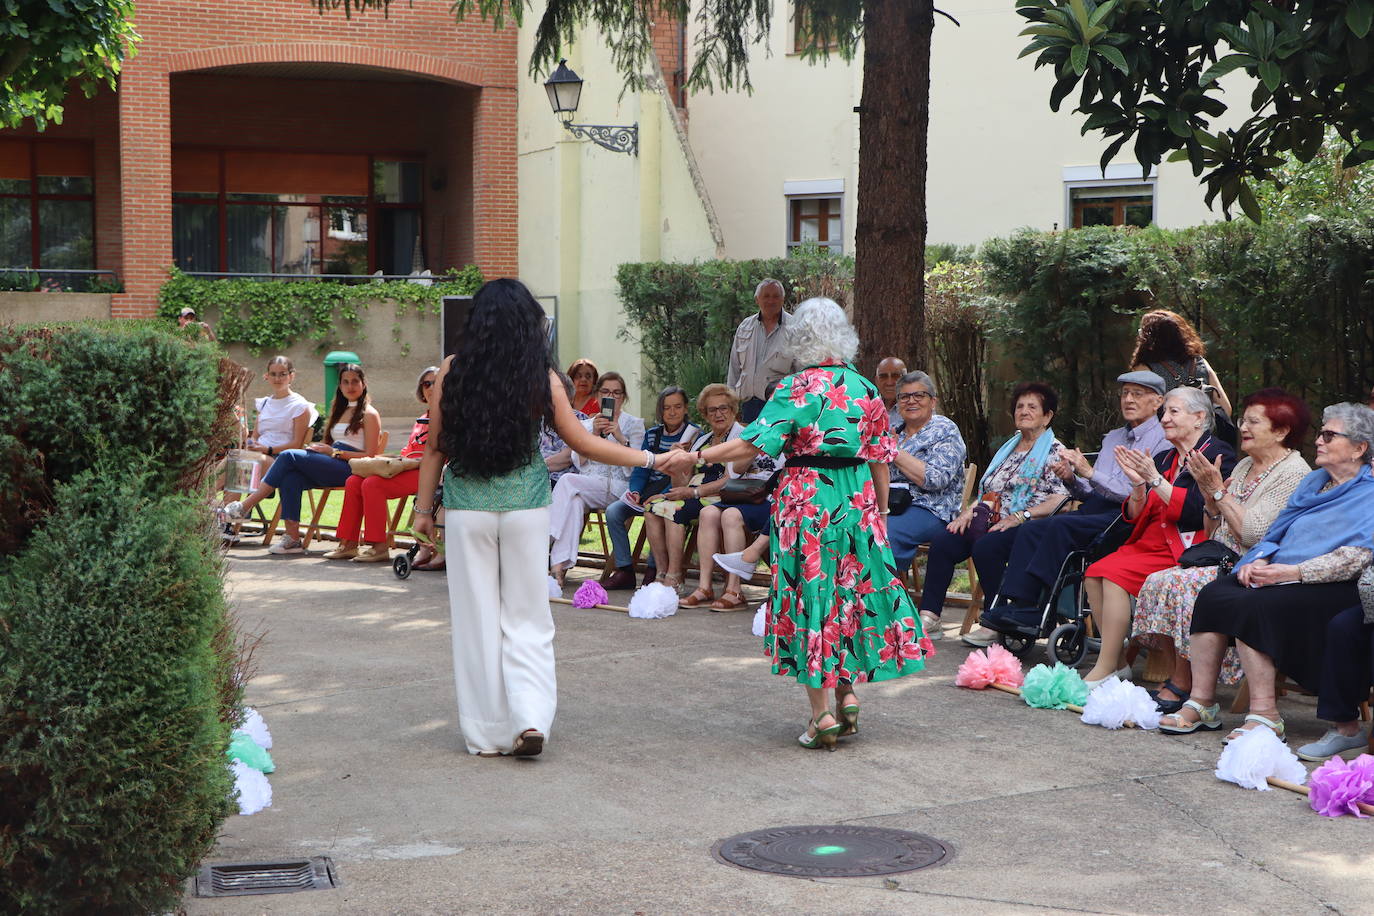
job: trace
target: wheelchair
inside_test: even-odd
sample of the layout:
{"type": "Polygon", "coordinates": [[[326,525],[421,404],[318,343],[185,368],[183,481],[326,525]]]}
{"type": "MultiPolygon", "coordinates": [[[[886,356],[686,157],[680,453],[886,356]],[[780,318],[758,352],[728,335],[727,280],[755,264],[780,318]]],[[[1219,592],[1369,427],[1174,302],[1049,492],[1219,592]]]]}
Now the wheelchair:
{"type": "MultiPolygon", "coordinates": [[[[1088,636],[1088,620],[1091,615],[1084,586],[1086,569],[1093,563],[1122,546],[1133,530],[1133,523],[1118,516],[1084,548],[1071,551],[1063,560],[1053,583],[1042,595],[1038,607],[1041,613],[1038,625],[1022,624],[1000,618],[995,620],[981,619],[979,623],[997,632],[1000,644],[1022,660],[1028,657],[1039,640],[1046,640],[1045,652],[1050,663],[1059,662],[1074,668],[1082,663],[1097,640],[1088,636]]],[[[988,606],[996,608],[1000,599],[998,594],[988,606]]]]}

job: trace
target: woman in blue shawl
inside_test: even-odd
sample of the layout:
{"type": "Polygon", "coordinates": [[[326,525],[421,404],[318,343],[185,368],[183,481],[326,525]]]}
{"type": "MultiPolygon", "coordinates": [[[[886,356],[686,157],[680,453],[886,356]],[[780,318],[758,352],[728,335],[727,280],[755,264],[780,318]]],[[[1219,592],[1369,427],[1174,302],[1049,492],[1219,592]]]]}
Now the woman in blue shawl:
{"type": "Polygon", "coordinates": [[[1239,560],[1234,574],[1219,578],[1201,591],[1194,606],[1191,632],[1193,695],[1178,714],[1161,719],[1160,731],[1177,735],[1222,728],[1214,698],[1217,676],[1225,647],[1234,640],[1249,684],[1250,712],[1229,738],[1256,727],[1268,727],[1282,738],[1285,729],[1276,704],[1276,672],[1281,672],[1311,692],[1320,690],[1327,625],[1333,616],[1359,602],[1356,581],[1374,556],[1374,478],[1370,471],[1374,453],[1374,409],[1349,403],[1327,407],[1317,439],[1316,469],[1305,478],[1261,541],[1239,560]]]}
{"type": "Polygon", "coordinates": [[[990,531],[1009,530],[1031,518],[1033,508],[1056,496],[1063,498],[1068,494],[1063,481],[1049,469],[1061,456],[1063,448],[1050,427],[1059,402],[1054,388],[1039,381],[1019,384],[1012,393],[1011,410],[1017,432],[1000,447],[979,483],[978,498],[948,524],[947,530],[938,534],[929,546],[924,584],[919,607],[924,628],[938,632],[939,619],[956,564],[970,557],[974,542],[990,531]]]}

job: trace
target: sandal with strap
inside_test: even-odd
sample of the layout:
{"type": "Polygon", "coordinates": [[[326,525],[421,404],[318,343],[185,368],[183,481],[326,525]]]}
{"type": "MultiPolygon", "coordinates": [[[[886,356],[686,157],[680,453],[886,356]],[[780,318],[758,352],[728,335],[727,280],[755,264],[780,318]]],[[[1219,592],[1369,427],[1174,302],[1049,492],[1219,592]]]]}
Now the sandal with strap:
{"type": "Polygon", "coordinates": [[[1210,706],[1204,707],[1193,699],[1183,702],[1182,709],[1191,709],[1199,716],[1198,722],[1189,722],[1183,718],[1182,711],[1164,717],[1174,719],[1176,724],[1166,725],[1162,717],[1157,730],[1164,734],[1177,735],[1185,735],[1194,733],[1200,730],[1215,731],[1220,729],[1223,724],[1220,719],[1220,703],[1215,703],[1210,706]]]}
{"type": "Polygon", "coordinates": [[[716,599],[713,590],[709,589],[704,589],[699,587],[693,591],[690,595],[682,599],[679,603],[679,608],[695,608],[710,604],[716,599]]]}
{"type": "Polygon", "coordinates": [[[809,721],[807,728],[798,739],[799,744],[804,748],[815,749],[823,747],[831,751],[835,751],[837,738],[844,726],[837,721],[833,713],[826,711],[809,721]],[[818,723],[826,717],[830,717],[836,724],[823,729],[818,723]]]}
{"type": "Polygon", "coordinates": [[[721,596],[710,605],[710,610],[714,612],[729,612],[746,610],[748,606],[743,596],[739,591],[732,589],[726,589],[721,596]]]}
{"type": "Polygon", "coordinates": [[[1190,697],[1190,691],[1184,689],[1173,683],[1171,679],[1166,679],[1158,691],[1150,691],[1150,696],[1155,701],[1157,709],[1163,714],[1171,714],[1179,712],[1190,697]],[[1158,694],[1166,690],[1172,693],[1177,699],[1162,699],[1158,694]]]}
{"type": "MultiPolygon", "coordinates": [[[[1244,722],[1266,727],[1272,730],[1282,743],[1286,743],[1285,724],[1281,716],[1272,720],[1259,714],[1251,713],[1244,716],[1244,722]]],[[[1232,730],[1223,740],[1222,744],[1227,744],[1239,738],[1246,732],[1255,730],[1252,728],[1246,728],[1244,724],[1232,730]]]]}
{"type": "MultiPolygon", "coordinates": [[[[860,705],[856,702],[841,704],[838,701],[841,697],[837,697],[837,708],[836,715],[843,727],[837,737],[846,737],[857,734],[860,705]]],[[[857,696],[852,693],[847,693],[843,696],[857,701],[857,696]]]]}

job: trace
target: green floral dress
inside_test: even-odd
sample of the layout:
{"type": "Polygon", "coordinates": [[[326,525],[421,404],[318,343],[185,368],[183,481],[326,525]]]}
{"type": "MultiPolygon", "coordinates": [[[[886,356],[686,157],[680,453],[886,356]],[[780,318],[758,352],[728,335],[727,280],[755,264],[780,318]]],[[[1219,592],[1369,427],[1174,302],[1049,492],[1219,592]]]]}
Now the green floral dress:
{"type": "Polygon", "coordinates": [[[868,464],[836,468],[793,466],[792,457],[860,458],[865,462],[890,462],[895,448],[885,407],[874,385],[851,366],[837,363],[811,367],[781,380],[758,419],[745,430],[742,437],[773,457],[785,451],[790,459],[778,481],[773,508],[770,552],[773,576],[765,634],[765,652],[772,659],[774,672],[813,687],[833,687],[842,682],[883,681],[920,671],[935,648],[922,631],[914,605],[897,575],[868,464]]]}

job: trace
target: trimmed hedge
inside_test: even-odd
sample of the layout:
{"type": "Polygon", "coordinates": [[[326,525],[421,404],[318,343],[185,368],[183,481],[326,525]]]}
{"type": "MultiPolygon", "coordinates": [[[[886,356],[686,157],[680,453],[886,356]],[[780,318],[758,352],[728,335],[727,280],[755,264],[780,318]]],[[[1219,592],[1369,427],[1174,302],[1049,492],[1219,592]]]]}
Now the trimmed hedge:
{"type": "Polygon", "coordinates": [[[142,323],[96,324],[40,329],[0,328],[0,512],[0,874],[0,912],[154,912],[176,907],[183,881],[212,847],[219,825],[232,808],[224,751],[242,687],[233,626],[223,599],[219,555],[204,500],[204,475],[219,450],[242,375],[215,348],[142,323]]]}

